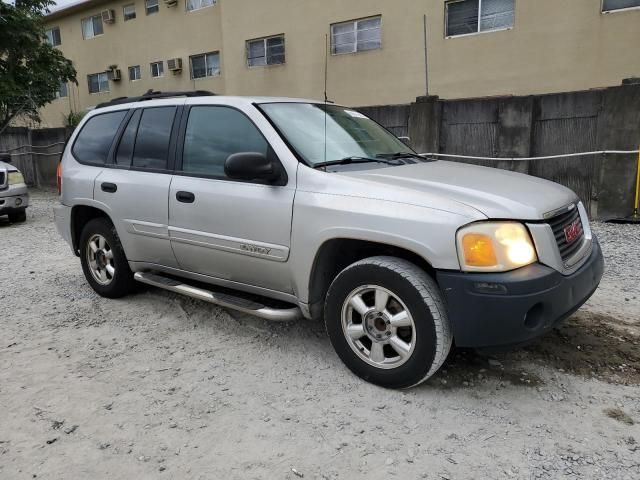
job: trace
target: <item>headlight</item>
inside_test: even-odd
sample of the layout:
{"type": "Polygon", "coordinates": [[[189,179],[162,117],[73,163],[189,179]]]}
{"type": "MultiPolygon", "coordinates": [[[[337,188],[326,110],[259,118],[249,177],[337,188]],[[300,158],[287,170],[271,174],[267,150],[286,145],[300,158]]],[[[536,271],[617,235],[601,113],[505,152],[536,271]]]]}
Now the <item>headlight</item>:
{"type": "Polygon", "coordinates": [[[511,270],[530,264],[538,260],[529,232],[523,224],[515,222],[479,222],[461,228],[457,233],[457,246],[460,265],[462,270],[480,272],[499,272],[511,270]]]}
{"type": "Polygon", "coordinates": [[[25,183],[23,175],[20,172],[16,171],[12,171],[8,173],[8,184],[10,185],[21,184],[25,183]]]}

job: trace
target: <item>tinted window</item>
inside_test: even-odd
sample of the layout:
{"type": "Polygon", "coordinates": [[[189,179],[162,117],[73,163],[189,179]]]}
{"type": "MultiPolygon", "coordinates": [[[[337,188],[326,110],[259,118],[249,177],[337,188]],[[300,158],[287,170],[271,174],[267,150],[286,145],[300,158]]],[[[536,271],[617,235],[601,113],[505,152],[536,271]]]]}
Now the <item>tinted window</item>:
{"type": "Polygon", "coordinates": [[[119,111],[97,115],[89,119],[83,127],[74,144],[73,150],[73,154],[78,161],[86,163],[98,164],[102,164],[106,163],[109,151],[119,127],[127,112],[125,111],[119,111]]]}
{"type": "Polygon", "coordinates": [[[135,142],[136,134],[141,114],[141,110],[137,110],[132,116],[121,138],[116,155],[115,161],[117,165],[126,166],[130,166],[135,142]]]}
{"type": "Polygon", "coordinates": [[[257,152],[268,155],[268,144],[255,126],[244,114],[231,108],[202,106],[191,108],[186,129],[182,170],[186,173],[224,177],[224,164],[229,155],[241,152],[257,152]]]}
{"type": "Polygon", "coordinates": [[[176,109],[175,107],[159,107],[155,108],[149,108],[144,110],[139,124],[134,151],[133,162],[133,167],[153,169],[166,169],[171,131],[176,109]]]}

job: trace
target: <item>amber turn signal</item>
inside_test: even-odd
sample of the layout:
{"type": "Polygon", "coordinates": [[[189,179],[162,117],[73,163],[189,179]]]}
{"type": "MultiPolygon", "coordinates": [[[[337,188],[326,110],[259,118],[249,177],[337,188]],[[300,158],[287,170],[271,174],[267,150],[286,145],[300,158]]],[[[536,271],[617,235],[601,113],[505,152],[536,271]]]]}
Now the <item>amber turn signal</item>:
{"type": "Polygon", "coordinates": [[[465,234],[462,242],[463,246],[463,252],[466,265],[474,267],[491,267],[497,265],[497,257],[494,248],[492,238],[486,235],[473,233],[465,234]]]}

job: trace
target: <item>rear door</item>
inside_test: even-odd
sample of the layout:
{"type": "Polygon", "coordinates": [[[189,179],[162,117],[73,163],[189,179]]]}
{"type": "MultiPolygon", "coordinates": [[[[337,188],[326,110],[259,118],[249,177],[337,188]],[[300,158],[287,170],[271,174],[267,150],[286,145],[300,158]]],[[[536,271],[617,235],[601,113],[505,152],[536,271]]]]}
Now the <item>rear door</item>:
{"type": "Polygon", "coordinates": [[[128,117],[120,139],[112,154],[110,163],[96,179],[94,189],[95,199],[108,205],[129,262],[142,262],[170,267],[178,267],[169,242],[168,227],[168,207],[167,202],[175,155],[175,131],[179,122],[180,105],[162,105],[132,110],[128,117]]]}
{"type": "Polygon", "coordinates": [[[295,178],[287,178],[283,167],[282,183],[278,185],[256,182],[231,180],[224,174],[224,163],[229,155],[242,152],[260,152],[280,163],[268,141],[246,113],[237,108],[223,105],[193,105],[185,108],[183,119],[183,140],[178,147],[178,163],[169,196],[169,228],[172,247],[182,269],[222,279],[232,283],[239,283],[287,293],[292,292],[291,277],[288,268],[292,212],[295,189],[295,178]]]}

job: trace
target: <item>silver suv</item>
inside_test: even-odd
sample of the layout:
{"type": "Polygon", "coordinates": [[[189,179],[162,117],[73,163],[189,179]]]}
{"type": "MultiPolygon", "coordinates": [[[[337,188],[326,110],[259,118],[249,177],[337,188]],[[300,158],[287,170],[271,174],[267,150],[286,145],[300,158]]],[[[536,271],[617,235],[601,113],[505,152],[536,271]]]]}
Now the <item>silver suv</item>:
{"type": "Polygon", "coordinates": [[[98,294],[115,299],[132,292],[137,281],[272,320],[287,321],[299,317],[323,319],[332,344],[343,362],[357,375],[376,384],[393,388],[410,387],[427,379],[441,366],[454,342],[461,347],[490,347],[524,343],[546,332],[581,306],[597,288],[604,268],[600,246],[591,231],[585,209],[572,191],[549,181],[507,171],[423,158],[368,117],[350,108],[300,99],[208,96],[203,93],[152,93],[133,99],[121,99],[99,106],[85,117],[68,142],[61,164],[61,204],[54,209],[58,230],[79,257],[87,280],[98,294]]]}
{"type": "Polygon", "coordinates": [[[29,205],[29,196],[28,189],[22,174],[16,167],[11,164],[11,158],[7,153],[0,156],[0,216],[7,215],[11,223],[17,223],[26,221],[26,209],[29,205]]]}

